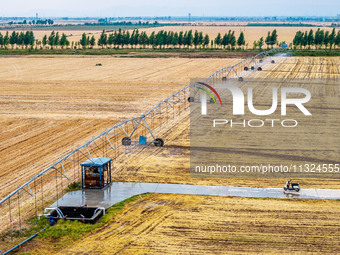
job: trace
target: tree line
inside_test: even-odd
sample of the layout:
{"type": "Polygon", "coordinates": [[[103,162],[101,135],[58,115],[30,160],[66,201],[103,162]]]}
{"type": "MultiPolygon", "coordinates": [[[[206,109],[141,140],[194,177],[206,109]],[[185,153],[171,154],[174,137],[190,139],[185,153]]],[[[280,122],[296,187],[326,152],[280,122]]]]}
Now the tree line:
{"type": "Polygon", "coordinates": [[[183,31],[177,32],[161,30],[157,32],[153,32],[148,36],[146,32],[141,32],[137,29],[135,29],[131,32],[120,29],[118,31],[108,34],[103,30],[98,40],[95,39],[94,36],[90,37],[83,33],[79,43],[82,47],[93,46],[97,43],[98,46],[105,47],[111,46],[112,47],[123,47],[128,45],[132,47],[142,46],[144,49],[146,46],[161,49],[167,47],[186,47],[188,48],[192,46],[201,48],[205,48],[211,45],[219,48],[228,46],[235,47],[236,45],[241,46],[245,45],[245,38],[243,32],[241,32],[237,40],[235,36],[235,32],[230,30],[222,37],[220,32],[214,40],[210,40],[208,33],[203,36],[203,32],[189,30],[184,32],[183,31]]]}
{"type": "Polygon", "coordinates": [[[1,47],[6,46],[10,44],[12,47],[13,49],[14,45],[19,45],[24,46],[27,48],[29,46],[33,46],[35,41],[35,39],[34,35],[32,31],[20,32],[21,33],[13,31],[9,36],[9,32],[7,31],[5,35],[2,35],[0,32],[0,45],[1,47]]]}
{"type": "Polygon", "coordinates": [[[278,34],[276,29],[274,29],[271,33],[269,30],[265,39],[264,39],[263,35],[258,41],[254,41],[253,44],[253,49],[260,48],[258,49],[262,50],[263,45],[266,44],[268,48],[269,46],[273,47],[273,45],[278,44],[278,34]]]}
{"type": "Polygon", "coordinates": [[[199,47],[206,47],[210,42],[209,36],[206,34],[204,37],[202,32],[198,32],[197,29],[194,33],[192,30],[184,32],[183,31],[179,32],[167,31],[162,30],[158,32],[152,32],[149,37],[145,31],[141,32],[137,29],[135,29],[131,32],[120,29],[112,33],[108,34],[103,30],[98,40],[95,40],[94,36],[90,37],[83,33],[82,37],[79,43],[83,47],[89,46],[93,46],[97,43],[98,46],[105,47],[111,46],[112,47],[117,47],[117,48],[126,46],[137,47],[137,45],[141,46],[144,48],[147,46],[151,46],[154,48],[163,48],[172,46],[175,47],[177,46],[182,47],[189,47],[194,44],[195,48],[199,47]]]}
{"type": "MultiPolygon", "coordinates": [[[[149,35],[144,31],[140,32],[137,28],[132,31],[120,29],[108,34],[104,29],[97,40],[94,35],[91,36],[83,33],[80,40],[75,42],[70,42],[65,33],[59,34],[59,32],[52,31],[49,35],[44,35],[41,41],[35,39],[33,31],[19,32],[14,31],[10,33],[8,31],[3,35],[0,31],[0,47],[2,48],[11,45],[12,49],[16,46],[24,48],[38,46],[42,49],[48,47],[52,49],[60,47],[62,48],[71,46],[72,49],[83,48],[92,48],[96,46],[103,47],[109,47],[120,48],[129,47],[133,48],[142,47],[149,47],[162,49],[167,48],[205,48],[209,47],[219,49],[235,49],[237,46],[241,48],[246,45],[244,33],[242,31],[237,38],[234,31],[230,30],[224,34],[218,33],[214,39],[210,39],[209,35],[195,30],[184,31],[177,32],[161,30],[157,32],[153,32],[149,35]]],[[[336,32],[334,28],[332,31],[325,31],[319,28],[314,34],[313,30],[303,32],[297,31],[293,40],[292,45],[306,48],[307,47],[315,46],[320,49],[323,46],[331,48],[334,46],[340,46],[340,31],[336,32]]],[[[280,45],[285,42],[279,43],[277,30],[275,28],[271,33],[270,30],[264,40],[263,36],[257,41],[253,41],[253,49],[261,48],[265,45],[273,47],[274,44],[280,45]]]]}
{"type": "Polygon", "coordinates": [[[223,36],[219,33],[218,34],[214,40],[214,43],[216,47],[221,47],[226,48],[226,46],[234,48],[236,45],[241,46],[245,45],[245,39],[244,34],[242,31],[240,34],[237,40],[236,41],[235,31],[233,31],[229,30],[227,34],[226,32],[223,36]]]}
{"type": "Polygon", "coordinates": [[[339,30],[336,34],[335,29],[334,27],[331,32],[329,31],[325,31],[319,28],[318,28],[314,35],[314,30],[312,30],[303,32],[301,31],[297,31],[293,40],[293,45],[296,47],[305,47],[303,48],[314,46],[317,48],[321,48],[323,46],[330,49],[334,46],[340,46],[340,32],[339,30]]]}
{"type": "MultiPolygon", "coordinates": [[[[41,44],[45,47],[46,45],[50,45],[52,49],[54,45],[55,46],[61,46],[61,48],[69,46],[70,44],[69,40],[67,38],[66,34],[64,34],[64,33],[60,36],[58,32],[55,33],[53,30],[50,35],[47,38],[47,35],[44,35],[43,40],[42,38],[41,44]]],[[[39,44],[40,42],[38,41],[37,43],[39,44]]]]}
{"type": "MultiPolygon", "coordinates": [[[[162,49],[167,48],[181,48],[183,47],[188,48],[192,47],[197,48],[207,48],[207,47],[220,49],[221,48],[234,49],[238,46],[241,47],[246,45],[244,33],[242,31],[237,38],[234,31],[230,30],[223,35],[219,32],[214,39],[210,39],[209,35],[195,30],[184,31],[177,32],[161,30],[157,32],[152,32],[149,36],[145,31],[141,32],[137,29],[135,29],[131,32],[127,30],[120,29],[108,34],[104,29],[101,33],[98,39],[85,33],[83,33],[80,40],[75,42],[70,42],[65,34],[60,35],[58,32],[52,31],[50,35],[44,35],[41,41],[36,40],[32,31],[22,32],[17,32],[13,31],[10,35],[8,31],[4,36],[0,33],[0,47],[11,45],[13,50],[15,45],[24,47],[31,46],[39,46],[42,48],[48,46],[52,48],[61,46],[61,48],[67,47],[71,45],[71,49],[84,48],[93,48],[93,46],[123,48],[129,45],[131,48],[142,47],[150,47],[162,49]]],[[[273,45],[277,43],[277,33],[275,29],[272,33],[268,32],[268,35],[265,41],[267,45],[273,45]]],[[[258,43],[254,42],[255,46],[262,46],[264,40],[262,36],[258,43]]]]}
{"type": "MultiPolygon", "coordinates": [[[[13,50],[14,45],[25,47],[29,46],[33,47],[34,45],[44,47],[49,46],[52,48],[61,46],[61,48],[68,47],[71,43],[71,48],[91,48],[97,45],[103,48],[108,47],[123,48],[129,45],[131,48],[142,47],[150,47],[162,49],[171,47],[175,48],[176,47],[180,48],[184,47],[188,48],[192,47],[197,48],[207,48],[210,44],[210,48],[222,48],[233,49],[237,46],[241,47],[246,45],[244,33],[240,32],[239,36],[236,39],[235,32],[230,30],[222,36],[219,32],[216,37],[211,40],[208,34],[204,34],[196,30],[183,31],[177,32],[161,30],[157,32],[153,32],[149,35],[145,32],[140,32],[137,28],[132,31],[120,29],[108,34],[104,29],[97,40],[94,35],[90,36],[85,33],[83,33],[80,40],[76,42],[70,42],[65,34],[60,35],[58,32],[52,31],[50,35],[44,35],[41,41],[36,40],[32,31],[22,32],[17,32],[13,31],[10,35],[8,31],[4,36],[0,33],[0,47],[11,45],[13,50]]],[[[269,31],[265,42],[272,45],[277,43],[277,34],[275,29],[271,35],[269,31]]],[[[263,37],[260,40],[260,46],[263,41],[263,37]]]]}
{"type": "Polygon", "coordinates": [[[26,24],[33,25],[53,25],[54,23],[55,22],[51,19],[47,19],[43,20],[39,19],[40,20],[29,20],[27,23],[27,20],[23,20],[22,22],[14,22],[12,21],[8,22],[8,25],[28,25],[26,24]]]}
{"type": "Polygon", "coordinates": [[[45,34],[42,40],[43,41],[36,40],[33,31],[19,32],[21,33],[13,31],[10,35],[8,31],[3,35],[0,31],[0,47],[6,47],[10,44],[13,50],[14,46],[14,45],[19,46],[25,47],[27,48],[29,46],[33,47],[34,45],[39,46],[37,45],[47,46],[45,45],[50,45],[51,47],[56,46],[66,47],[70,45],[70,43],[67,37],[64,33],[60,36],[58,32],[56,32],[52,31],[48,38],[45,34]]]}

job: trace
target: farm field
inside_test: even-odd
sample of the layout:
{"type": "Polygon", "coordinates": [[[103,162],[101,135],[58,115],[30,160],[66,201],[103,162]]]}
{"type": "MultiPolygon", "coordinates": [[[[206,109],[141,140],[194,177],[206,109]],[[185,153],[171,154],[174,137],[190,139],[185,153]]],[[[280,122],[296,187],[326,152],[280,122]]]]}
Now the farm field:
{"type": "Polygon", "coordinates": [[[158,102],[190,83],[190,77],[201,76],[205,77],[220,68],[238,62],[240,59],[121,59],[105,57],[34,57],[9,57],[1,58],[0,71],[0,140],[0,157],[3,161],[0,167],[0,198],[4,196],[69,152],[98,134],[117,123],[147,111],[158,102]],[[99,62],[103,66],[95,66],[99,62]]]}
{"type": "MultiPolygon", "coordinates": [[[[128,154],[124,154],[118,162],[113,174],[113,178],[118,181],[162,182],[177,183],[187,183],[205,185],[217,185],[263,187],[282,187],[286,180],[282,178],[267,179],[263,177],[256,179],[224,178],[192,178],[189,171],[190,165],[190,120],[188,112],[171,125],[159,136],[164,137],[166,146],[161,148],[149,147],[145,149],[133,150],[128,154]]],[[[311,146],[298,145],[296,150],[289,147],[293,142],[280,144],[275,142],[275,137],[269,136],[272,132],[266,129],[262,131],[255,131],[253,139],[247,138],[243,130],[227,131],[222,134],[228,137],[229,148],[228,155],[224,156],[229,164],[242,165],[261,164],[266,161],[278,165],[303,164],[307,157],[309,161],[321,162],[324,158],[318,140],[323,126],[317,125],[316,131],[309,128],[312,138],[306,142],[312,141],[311,146]],[[266,141],[262,139],[266,136],[266,141]]],[[[308,86],[308,80],[321,78],[340,79],[339,58],[290,57],[279,60],[277,64],[264,66],[264,71],[252,73],[248,78],[259,79],[276,79],[289,78],[296,82],[301,82],[300,78],[305,78],[308,86]]],[[[335,180],[311,178],[300,180],[304,188],[340,188],[340,179],[335,180]]],[[[307,131],[300,129],[292,132],[283,130],[290,137],[295,133],[294,140],[299,140],[301,132],[307,131]]],[[[337,95],[338,88],[330,87],[325,90],[326,95],[337,95]]],[[[320,124],[327,120],[327,111],[320,118],[320,124]]],[[[336,161],[338,156],[336,152],[327,159],[336,161]]],[[[332,113],[334,122],[339,123],[338,115],[332,113]]],[[[333,142],[337,143],[339,137],[327,137],[333,142]]],[[[318,104],[313,107],[320,107],[318,104]]]]}
{"type": "Polygon", "coordinates": [[[318,253],[337,254],[340,250],[339,235],[340,231],[338,210],[340,201],[321,200],[252,199],[248,198],[153,194],[147,197],[141,198],[127,205],[110,220],[105,226],[95,230],[76,242],[65,248],[55,246],[52,240],[48,241],[40,238],[35,239],[27,248],[23,247],[22,252],[29,251],[33,254],[128,254],[234,254],[257,253],[283,254],[290,253],[303,254],[318,253]]]}
{"type": "MultiPolygon", "coordinates": [[[[78,57],[64,56],[56,57],[40,56],[27,57],[3,57],[0,66],[0,81],[1,97],[0,123],[1,137],[0,158],[5,159],[1,167],[0,183],[3,188],[0,192],[2,197],[70,151],[116,123],[141,114],[169,95],[189,84],[190,78],[197,77],[205,77],[222,67],[236,63],[241,59],[218,59],[146,58],[78,57]]],[[[118,157],[115,163],[112,175],[114,181],[185,183],[194,184],[263,187],[282,187],[285,179],[257,179],[191,178],[189,171],[190,140],[189,135],[190,120],[188,110],[159,132],[165,141],[165,147],[146,146],[129,152],[118,157]]],[[[264,71],[251,73],[250,77],[263,79],[268,78],[327,78],[336,79],[340,77],[339,58],[301,57],[282,58],[274,65],[264,65],[264,71]]],[[[285,151],[272,151],[270,155],[245,143],[242,150],[230,151],[229,156],[236,160],[242,160],[249,162],[259,160],[265,155],[271,159],[281,161],[285,151]]],[[[303,188],[340,188],[340,180],[314,179],[302,179],[303,188]]],[[[255,235],[255,240],[237,236],[236,241],[260,243],[264,240],[255,235]]],[[[336,87],[326,88],[324,93],[331,95],[339,93],[336,87]]],[[[339,245],[331,240],[326,249],[320,246],[328,252],[339,245]]],[[[267,250],[279,241],[270,239],[267,250]]],[[[298,214],[310,210],[303,206],[298,214]]],[[[44,190],[52,185],[44,182],[44,190]]],[[[304,234],[317,236],[313,231],[304,234]]],[[[277,245],[286,245],[291,239],[277,245]]],[[[243,252],[237,250],[239,242],[235,247],[235,252],[243,252]]],[[[151,248],[147,244],[143,244],[146,249],[151,248]]],[[[324,210],[334,211],[328,207],[324,210]]],[[[330,222],[324,221],[325,226],[330,222]]],[[[191,247],[195,249],[194,243],[191,247]]],[[[169,243],[173,247],[177,246],[169,243]]]]}
{"type": "MultiPolygon", "coordinates": [[[[107,57],[26,57],[14,58],[2,58],[0,69],[1,108],[0,113],[1,136],[0,158],[5,159],[0,167],[1,197],[7,194],[68,152],[87,141],[104,130],[123,120],[137,116],[148,110],[159,101],[188,84],[191,77],[207,76],[219,68],[238,62],[238,59],[119,59],[107,57]],[[103,66],[94,66],[100,62],[103,66]]],[[[283,179],[274,179],[269,182],[263,181],[228,179],[202,179],[190,178],[189,167],[189,117],[187,113],[164,132],[163,136],[166,141],[166,146],[162,148],[149,147],[144,150],[136,150],[124,155],[113,172],[113,179],[119,181],[165,182],[222,185],[270,186],[277,187],[282,186],[283,179]]],[[[281,75],[292,75],[305,77],[313,75],[301,70],[311,66],[319,66],[323,63],[321,72],[312,72],[320,76],[339,77],[339,58],[289,58],[289,64],[281,63],[281,67],[285,67],[286,72],[274,72],[277,77],[281,75]],[[292,74],[286,70],[293,70],[292,74]]],[[[322,184],[326,188],[339,188],[339,181],[309,179],[304,181],[304,187],[318,187],[322,184]]],[[[271,72],[262,72],[261,76],[268,76],[271,72]]],[[[281,68],[276,65],[271,68],[281,68]]]]}

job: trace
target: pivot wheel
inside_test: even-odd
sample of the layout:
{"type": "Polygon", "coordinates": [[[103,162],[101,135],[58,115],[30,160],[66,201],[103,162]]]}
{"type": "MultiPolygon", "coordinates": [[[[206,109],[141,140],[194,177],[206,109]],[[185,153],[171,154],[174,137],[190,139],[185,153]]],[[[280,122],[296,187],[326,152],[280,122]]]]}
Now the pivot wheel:
{"type": "Polygon", "coordinates": [[[194,102],[194,97],[188,97],[188,102],[194,102]]]}
{"type": "Polygon", "coordinates": [[[244,67],[244,71],[248,71],[250,69],[248,67],[244,67]]]}
{"type": "Polygon", "coordinates": [[[124,137],[122,140],[122,145],[126,146],[130,146],[131,145],[131,141],[130,137],[124,137]]]}
{"type": "Polygon", "coordinates": [[[156,138],[154,142],[154,145],[157,147],[163,147],[164,143],[163,139],[159,138],[156,138]]]}
{"type": "Polygon", "coordinates": [[[271,63],[274,64],[276,62],[273,60],[271,60],[271,63]]]}
{"type": "Polygon", "coordinates": [[[258,71],[262,71],[262,67],[258,67],[257,71],[258,69],[258,71]]]}
{"type": "Polygon", "coordinates": [[[238,80],[238,81],[242,82],[243,81],[243,77],[239,77],[238,80]]]}

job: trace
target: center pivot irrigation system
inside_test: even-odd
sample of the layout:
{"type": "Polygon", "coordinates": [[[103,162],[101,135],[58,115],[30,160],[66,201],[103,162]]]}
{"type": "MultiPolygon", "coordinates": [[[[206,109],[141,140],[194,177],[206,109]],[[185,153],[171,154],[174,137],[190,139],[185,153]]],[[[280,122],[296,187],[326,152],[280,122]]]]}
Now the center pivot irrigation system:
{"type": "MultiPolygon", "coordinates": [[[[20,232],[25,228],[27,224],[26,220],[32,217],[38,222],[38,215],[43,214],[45,208],[49,206],[52,201],[57,200],[64,195],[69,184],[80,181],[81,163],[99,157],[103,157],[112,159],[114,169],[112,173],[125,171],[126,166],[124,163],[124,154],[131,152],[137,152],[144,149],[150,145],[161,147],[164,145],[164,140],[160,137],[164,134],[166,130],[165,126],[172,122],[174,125],[178,115],[181,115],[188,110],[190,103],[195,99],[190,96],[190,89],[194,89],[195,96],[203,85],[197,82],[183,88],[162,101],[145,114],[122,122],[113,126],[71,152],[39,173],[16,189],[0,201],[0,233],[4,234],[12,239],[15,232],[20,232]]],[[[261,71],[263,61],[266,57],[270,57],[271,63],[275,63],[271,56],[285,50],[285,48],[279,47],[244,60],[232,66],[225,67],[217,71],[208,77],[203,83],[212,85],[213,87],[215,83],[237,77],[239,81],[244,81],[241,75],[244,71],[253,70],[261,71]]],[[[0,254],[7,254],[18,246],[16,246],[6,252],[2,253],[0,248],[0,254]]],[[[31,237],[24,241],[30,240],[31,237]]]]}
{"type": "MultiPolygon", "coordinates": [[[[287,47],[278,47],[268,51],[262,52],[253,57],[245,59],[232,66],[228,66],[220,69],[215,72],[208,77],[204,82],[197,82],[191,85],[191,87],[195,88],[194,93],[188,99],[189,102],[193,102],[195,100],[196,96],[202,87],[202,84],[209,84],[210,86],[214,86],[214,84],[221,83],[225,82],[232,78],[236,77],[238,81],[242,82],[244,80],[242,76],[246,72],[250,70],[255,71],[253,70],[262,71],[262,65],[265,58],[269,58],[271,64],[275,64],[275,60],[271,57],[277,54],[286,51],[287,47]]],[[[210,100],[211,104],[213,99],[210,100]]]]}

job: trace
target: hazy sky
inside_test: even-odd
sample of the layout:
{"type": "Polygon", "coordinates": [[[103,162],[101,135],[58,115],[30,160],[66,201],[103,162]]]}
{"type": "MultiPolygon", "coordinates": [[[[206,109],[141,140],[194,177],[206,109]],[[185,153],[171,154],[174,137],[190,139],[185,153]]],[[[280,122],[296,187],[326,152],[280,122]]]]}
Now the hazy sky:
{"type": "Polygon", "coordinates": [[[75,16],[79,17],[92,16],[108,16],[112,17],[123,16],[186,16],[189,12],[194,16],[292,16],[300,15],[305,16],[334,16],[340,12],[340,0],[257,0],[205,0],[142,0],[144,1],[132,0],[117,1],[111,0],[58,0],[54,1],[38,0],[0,0],[0,16],[34,16],[37,11],[40,17],[55,16],[75,16]]]}

